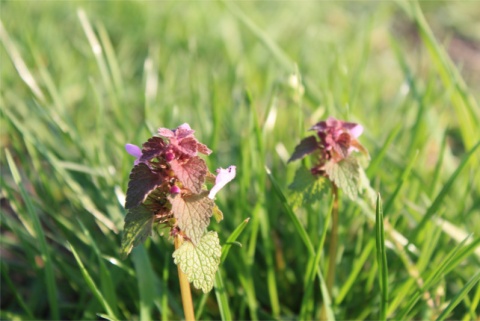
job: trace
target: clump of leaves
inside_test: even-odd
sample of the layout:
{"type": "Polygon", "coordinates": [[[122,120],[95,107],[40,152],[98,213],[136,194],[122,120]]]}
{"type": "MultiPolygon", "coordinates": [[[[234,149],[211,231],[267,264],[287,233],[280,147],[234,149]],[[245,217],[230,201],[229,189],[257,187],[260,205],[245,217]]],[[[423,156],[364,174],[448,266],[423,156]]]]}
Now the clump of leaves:
{"type": "Polygon", "coordinates": [[[294,180],[289,187],[293,192],[293,205],[298,206],[307,203],[312,203],[321,195],[326,186],[325,181],[328,180],[344,191],[352,200],[356,198],[358,194],[365,186],[364,180],[365,175],[358,158],[353,152],[360,152],[368,157],[368,152],[360,143],[357,139],[363,133],[363,127],[355,123],[340,121],[330,116],[326,121],[321,121],[309,129],[316,132],[316,135],[312,135],[305,138],[296,146],[294,152],[288,162],[301,159],[311,154],[314,156],[314,166],[308,170],[304,165],[297,171],[294,180]]]}
{"type": "Polygon", "coordinates": [[[122,257],[126,257],[131,251],[133,247],[143,243],[152,232],[153,224],[162,224],[170,229],[170,236],[183,238],[183,243],[173,254],[174,260],[196,288],[200,288],[206,293],[213,287],[214,277],[220,263],[221,249],[217,232],[207,231],[212,214],[218,221],[223,218],[222,213],[215,204],[214,199],[216,194],[223,186],[234,178],[236,173],[236,166],[217,169],[217,175],[210,173],[204,160],[198,154],[209,155],[212,151],[196,139],[193,130],[186,123],[173,130],[160,128],[157,136],[152,137],[140,147],[130,144],[125,146],[128,153],[136,157],[129,179],[125,207],[127,211],[121,248],[122,257]],[[215,185],[209,191],[206,186],[208,181],[215,185]]]}

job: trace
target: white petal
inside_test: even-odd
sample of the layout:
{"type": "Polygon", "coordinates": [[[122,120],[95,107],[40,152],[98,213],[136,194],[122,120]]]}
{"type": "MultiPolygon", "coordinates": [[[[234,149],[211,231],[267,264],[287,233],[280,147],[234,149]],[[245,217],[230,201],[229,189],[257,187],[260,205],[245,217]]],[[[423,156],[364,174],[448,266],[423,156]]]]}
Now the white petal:
{"type": "Polygon", "coordinates": [[[215,196],[218,191],[222,188],[236,176],[236,166],[231,165],[233,166],[230,166],[226,169],[221,168],[217,169],[217,171],[218,175],[217,175],[214,187],[210,190],[209,197],[210,199],[214,199],[215,196]]]}

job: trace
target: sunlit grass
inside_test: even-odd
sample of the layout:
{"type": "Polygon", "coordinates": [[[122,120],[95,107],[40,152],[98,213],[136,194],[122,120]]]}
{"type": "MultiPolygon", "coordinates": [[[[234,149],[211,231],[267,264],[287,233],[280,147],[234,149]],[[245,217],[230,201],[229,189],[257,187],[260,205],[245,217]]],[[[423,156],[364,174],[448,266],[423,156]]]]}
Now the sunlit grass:
{"type": "Polygon", "coordinates": [[[216,196],[225,221],[213,225],[223,245],[239,226],[244,229],[232,245],[221,267],[221,278],[208,296],[194,290],[193,297],[198,319],[246,319],[319,318],[322,302],[326,302],[328,316],[338,319],[444,319],[475,320],[479,319],[480,213],[479,135],[480,111],[478,106],[480,79],[475,77],[475,59],[451,51],[451,44],[462,40],[465,50],[480,43],[475,15],[480,13],[474,2],[422,4],[423,13],[415,2],[280,2],[74,2],[0,2],[0,48],[1,236],[1,319],[97,319],[160,320],[183,318],[176,268],[172,263],[173,244],[161,229],[125,261],[119,259],[127,179],[133,161],[124,150],[124,143],[140,144],[160,127],[174,128],[187,121],[196,131],[196,136],[215,152],[205,160],[211,170],[236,164],[238,177],[216,196]],[[299,165],[285,163],[309,127],[330,115],[363,124],[365,132],[360,139],[372,156],[367,172],[373,189],[382,196],[384,225],[375,225],[375,201],[366,197],[351,203],[341,196],[336,278],[331,297],[327,295],[324,279],[328,264],[327,245],[329,198],[303,209],[293,209],[288,202],[288,188],[299,165]],[[292,75],[301,80],[302,88],[292,86],[292,75]],[[386,260],[389,272],[380,264],[386,260]]]}

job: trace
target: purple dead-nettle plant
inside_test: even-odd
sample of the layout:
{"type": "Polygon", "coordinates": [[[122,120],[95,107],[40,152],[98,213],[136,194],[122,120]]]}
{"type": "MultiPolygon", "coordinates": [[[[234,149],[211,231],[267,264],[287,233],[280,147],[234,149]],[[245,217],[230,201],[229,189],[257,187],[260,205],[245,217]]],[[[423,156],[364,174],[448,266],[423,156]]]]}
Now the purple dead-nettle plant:
{"type": "Polygon", "coordinates": [[[332,214],[332,222],[330,234],[328,271],[327,276],[327,287],[330,292],[333,286],[337,247],[338,231],[339,189],[343,191],[350,199],[355,200],[360,192],[366,189],[371,192],[365,173],[361,165],[360,155],[365,154],[364,159],[368,159],[368,153],[358,140],[363,131],[363,127],[359,124],[342,121],[330,117],[325,121],[321,121],[309,129],[317,134],[305,138],[296,146],[294,152],[288,162],[301,159],[311,154],[313,167],[307,168],[303,165],[297,170],[293,183],[289,186],[292,191],[292,207],[307,206],[319,200],[330,185],[333,199],[332,214]]]}
{"type": "Polygon", "coordinates": [[[334,187],[338,187],[344,191],[351,199],[355,199],[360,191],[365,187],[363,180],[365,176],[356,152],[360,152],[368,158],[368,152],[360,143],[357,139],[363,133],[363,127],[355,123],[340,121],[330,116],[326,121],[321,121],[309,129],[317,134],[305,138],[296,146],[293,154],[288,162],[301,159],[311,154],[313,155],[312,161],[314,165],[309,170],[302,166],[297,172],[294,181],[290,186],[293,191],[299,194],[294,202],[295,207],[304,203],[311,203],[319,197],[318,193],[324,189],[324,185],[326,181],[330,181],[334,187]]]}
{"type": "Polygon", "coordinates": [[[152,231],[154,224],[162,224],[170,229],[170,234],[175,240],[180,239],[173,255],[174,261],[195,287],[207,292],[212,288],[215,274],[220,263],[221,249],[217,233],[207,230],[212,214],[218,221],[223,218],[223,214],[215,204],[214,199],[217,192],[236,176],[236,166],[231,166],[226,169],[219,168],[216,176],[209,172],[205,162],[199,155],[209,155],[212,151],[196,139],[193,131],[188,124],[184,124],[175,129],[160,128],[157,136],[152,137],[140,147],[126,143],[126,151],[136,158],[129,179],[125,207],[128,211],[125,220],[124,234],[122,241],[122,256],[127,256],[134,247],[144,242],[152,231]],[[207,182],[214,187],[207,189],[207,182]]]}

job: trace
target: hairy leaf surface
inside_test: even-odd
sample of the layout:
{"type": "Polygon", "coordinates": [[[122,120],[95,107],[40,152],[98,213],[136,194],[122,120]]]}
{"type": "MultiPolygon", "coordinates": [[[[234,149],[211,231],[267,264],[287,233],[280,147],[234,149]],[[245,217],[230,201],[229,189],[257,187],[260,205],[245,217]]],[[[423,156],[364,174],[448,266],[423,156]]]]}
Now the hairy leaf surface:
{"type": "Polygon", "coordinates": [[[124,235],[123,233],[121,248],[121,256],[126,257],[131,251],[133,247],[138,245],[144,242],[151,233],[154,219],[154,215],[142,204],[129,210],[125,218],[124,235]]]}
{"type": "Polygon", "coordinates": [[[163,177],[157,172],[152,171],[145,163],[140,163],[134,167],[131,172],[127,191],[125,208],[129,209],[137,206],[144,201],[149,194],[157,187],[161,185],[163,181],[163,177]]]}
{"type": "Polygon", "coordinates": [[[191,158],[185,161],[183,160],[175,160],[171,161],[171,167],[175,174],[183,185],[194,193],[197,194],[202,191],[202,185],[204,184],[205,178],[207,172],[207,168],[204,160],[197,157],[191,158]]]}
{"type": "Polygon", "coordinates": [[[325,170],[330,179],[347,195],[353,200],[357,197],[357,195],[360,191],[360,167],[358,161],[355,157],[348,157],[339,162],[327,162],[325,166],[325,170]]]}
{"type": "Polygon", "coordinates": [[[172,205],[172,209],[174,216],[177,220],[178,227],[184,232],[194,245],[197,245],[200,239],[203,235],[207,226],[209,225],[210,219],[213,213],[214,202],[207,197],[207,192],[200,194],[196,194],[186,195],[182,197],[179,195],[173,196],[175,197],[169,196],[168,198],[172,205]]]}
{"type": "Polygon", "coordinates": [[[326,180],[325,177],[312,175],[311,171],[306,168],[307,167],[302,166],[296,171],[295,176],[293,182],[289,186],[292,192],[290,200],[291,204],[294,208],[311,204],[318,200],[323,196],[325,188],[325,184],[326,180]]]}
{"type": "Polygon", "coordinates": [[[216,272],[220,263],[221,249],[218,236],[216,232],[210,231],[202,237],[196,246],[186,240],[173,254],[174,261],[187,276],[189,282],[192,282],[195,288],[200,289],[205,293],[209,292],[213,286],[216,272]]]}

